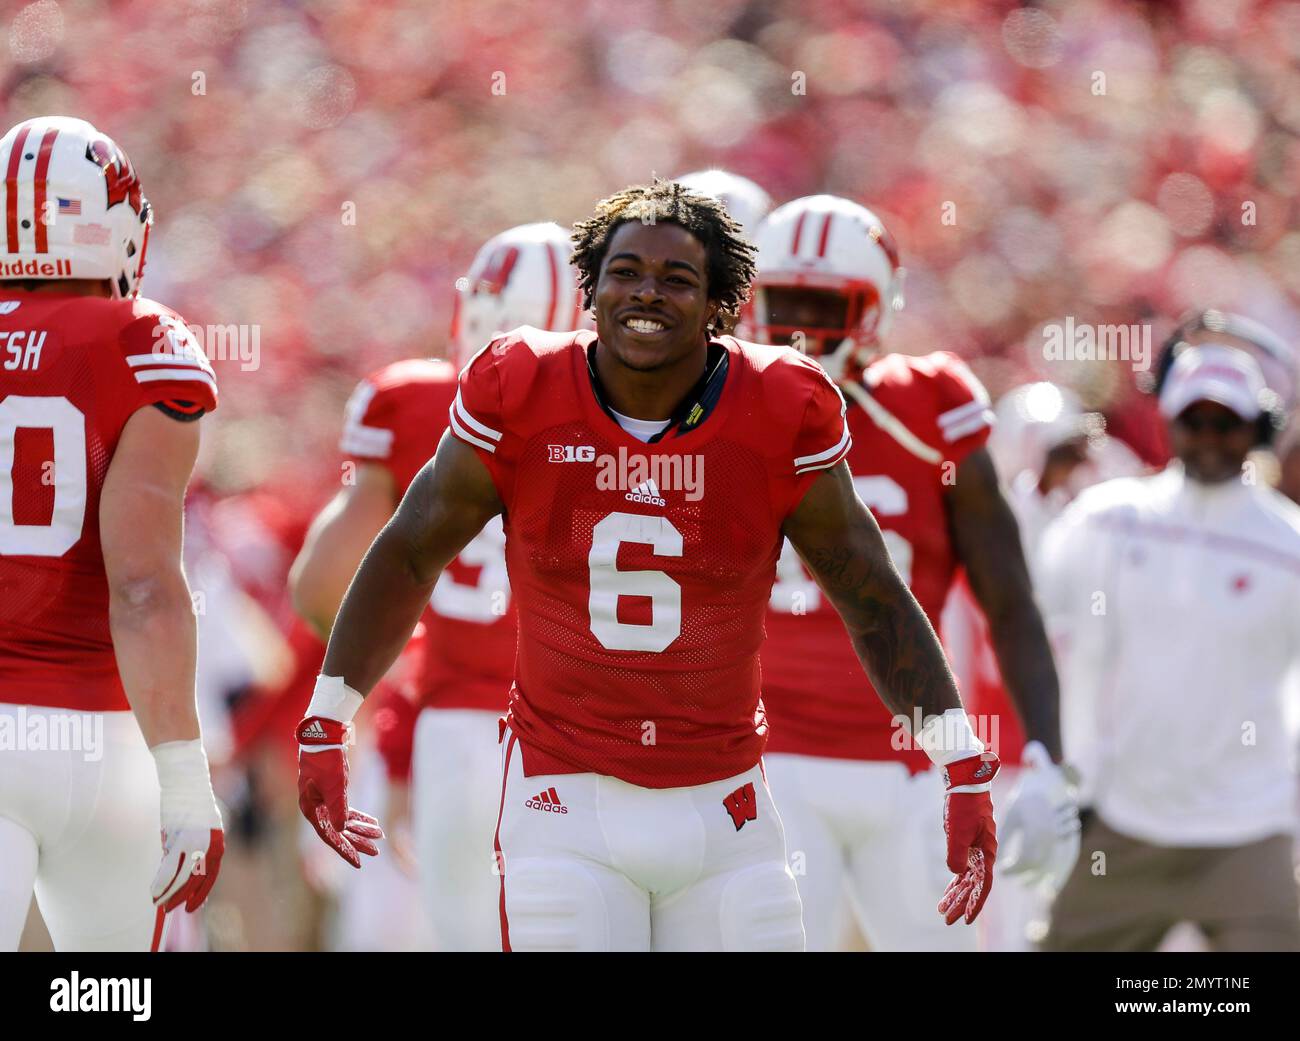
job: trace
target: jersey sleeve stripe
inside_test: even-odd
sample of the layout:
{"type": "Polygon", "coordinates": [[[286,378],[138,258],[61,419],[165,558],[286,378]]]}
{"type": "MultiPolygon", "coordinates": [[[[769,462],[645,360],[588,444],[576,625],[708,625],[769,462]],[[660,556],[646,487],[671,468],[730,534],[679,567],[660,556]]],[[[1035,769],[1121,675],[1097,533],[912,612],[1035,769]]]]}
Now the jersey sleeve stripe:
{"type": "MultiPolygon", "coordinates": [[[[811,455],[795,458],[794,463],[796,470],[802,467],[817,468],[808,464],[818,464],[833,457],[837,457],[845,451],[851,443],[851,439],[848,424],[844,421],[842,435],[837,444],[822,452],[811,455]]],[[[832,461],[826,465],[833,465],[832,461]]]]}
{"type": "MultiPolygon", "coordinates": [[[[836,465],[844,459],[852,447],[852,440],[846,425],[845,432],[840,444],[832,450],[835,454],[830,458],[814,464],[799,466],[797,461],[795,473],[798,475],[819,470],[828,469],[836,465]]],[[[803,457],[808,460],[815,457],[803,457]]],[[[827,453],[820,453],[824,457],[827,453]]]]}
{"type": "Polygon", "coordinates": [[[496,445],[473,435],[462,426],[457,416],[454,402],[449,412],[450,426],[453,433],[466,442],[481,448],[490,453],[495,453],[496,445]]]}
{"type": "Polygon", "coordinates": [[[465,425],[477,433],[493,441],[499,442],[502,437],[501,433],[485,425],[470,415],[463,405],[460,391],[458,390],[452,406],[451,414],[454,422],[457,418],[465,425]]]}
{"type": "Polygon", "coordinates": [[[196,367],[211,373],[212,369],[208,362],[193,355],[182,355],[167,353],[147,353],[149,354],[129,355],[126,359],[129,366],[133,368],[154,364],[176,364],[196,367]]]}
{"type": "Polygon", "coordinates": [[[139,371],[134,374],[137,381],[143,383],[163,380],[190,381],[203,382],[209,385],[214,392],[217,390],[215,379],[206,372],[200,369],[166,368],[139,371]]]}
{"type": "Polygon", "coordinates": [[[391,453],[394,436],[393,431],[375,427],[351,426],[345,429],[340,440],[340,450],[346,454],[372,458],[387,458],[391,453]]]}
{"type": "Polygon", "coordinates": [[[973,400],[942,413],[938,417],[938,422],[941,428],[946,428],[953,424],[960,423],[972,414],[977,414],[989,407],[988,400],[973,400]]]}
{"type": "Polygon", "coordinates": [[[964,420],[947,426],[943,428],[943,435],[946,441],[953,442],[976,432],[993,424],[995,416],[992,410],[986,407],[981,411],[968,417],[964,420]]]}

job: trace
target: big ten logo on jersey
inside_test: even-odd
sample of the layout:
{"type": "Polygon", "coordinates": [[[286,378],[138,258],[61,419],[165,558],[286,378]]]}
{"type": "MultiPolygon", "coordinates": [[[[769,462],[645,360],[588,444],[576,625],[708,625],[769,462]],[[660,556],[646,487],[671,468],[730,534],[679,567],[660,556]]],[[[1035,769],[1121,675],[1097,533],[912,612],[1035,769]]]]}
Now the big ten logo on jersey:
{"type": "Polygon", "coordinates": [[[0,355],[4,355],[3,368],[9,371],[35,371],[39,365],[41,354],[47,335],[45,330],[18,330],[7,332],[0,332],[0,355]]]}
{"type": "Polygon", "coordinates": [[[556,445],[552,444],[547,446],[548,451],[547,462],[576,463],[593,462],[597,456],[593,445],[556,445]]]}

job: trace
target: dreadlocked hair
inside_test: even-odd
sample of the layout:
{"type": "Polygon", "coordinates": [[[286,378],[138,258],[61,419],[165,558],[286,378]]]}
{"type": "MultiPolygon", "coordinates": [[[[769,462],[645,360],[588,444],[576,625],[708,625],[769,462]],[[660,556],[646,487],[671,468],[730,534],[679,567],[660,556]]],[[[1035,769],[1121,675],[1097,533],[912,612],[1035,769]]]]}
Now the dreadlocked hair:
{"type": "Polygon", "coordinates": [[[584,309],[591,307],[600,269],[615,230],[621,225],[635,220],[645,224],[671,223],[683,227],[701,242],[706,249],[708,298],[720,305],[710,333],[728,333],[738,320],[756,272],[756,247],[742,237],[742,229],[720,201],[692,190],[676,182],[656,178],[652,184],[630,186],[599,202],[592,217],[574,224],[572,236],[574,247],[570,262],[578,269],[584,309]]]}

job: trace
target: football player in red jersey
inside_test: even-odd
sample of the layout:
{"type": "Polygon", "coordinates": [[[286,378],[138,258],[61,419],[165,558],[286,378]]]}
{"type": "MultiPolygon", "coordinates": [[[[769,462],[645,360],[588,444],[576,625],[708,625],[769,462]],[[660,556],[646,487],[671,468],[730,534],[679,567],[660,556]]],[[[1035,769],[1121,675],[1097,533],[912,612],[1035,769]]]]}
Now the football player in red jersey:
{"type": "Polygon", "coordinates": [[[130,161],[112,141],[81,119],[46,116],[20,123],[0,139],[0,171],[4,171],[5,223],[0,268],[0,692],[0,949],[16,949],[33,892],[58,950],[148,950],[161,944],[166,912],[182,904],[191,912],[203,903],[217,876],[225,841],[201,741],[195,696],[196,624],[181,562],[182,502],[199,445],[197,418],[217,407],[214,372],[180,316],[137,295],[153,215],[130,161]]]}
{"type": "MultiPolygon", "coordinates": [[[[404,803],[410,779],[415,844],[423,897],[440,950],[493,950],[501,944],[495,894],[499,886],[492,845],[500,783],[498,720],[506,706],[514,668],[516,638],[500,518],[492,518],[439,577],[422,620],[422,637],[416,641],[415,695],[421,709],[418,720],[395,698],[384,747],[389,750],[391,806],[404,803]]],[[[364,379],[349,401],[340,449],[355,465],[354,482],[340,492],[313,525],[291,576],[296,608],[325,637],[364,552],[396,508],[419,469],[435,454],[457,387],[457,369],[444,360],[416,359],[395,363],[364,379]]],[[[522,324],[541,329],[577,329],[582,323],[581,299],[568,262],[568,233],[552,222],[513,227],[488,241],[478,252],[459,288],[452,334],[452,355],[463,365],[482,344],[522,324]]]]}
{"type": "MultiPolygon", "coordinates": [[[[880,334],[901,302],[899,257],[885,228],[869,210],[846,199],[821,194],[792,201],[773,211],[756,232],[759,252],[751,321],[756,340],[797,344],[824,366],[846,395],[853,446],[846,459],[855,489],[879,522],[895,564],[935,626],[956,572],[962,565],[993,628],[995,647],[1029,733],[1049,754],[1042,771],[1064,801],[1062,842],[1077,841],[1077,813],[1051,760],[1060,756],[1056,673],[1032,593],[1016,525],[984,446],[993,416],[986,391],[956,355],[941,351],[922,357],[877,354],[880,334]]],[[[977,949],[975,931],[936,928],[932,908],[943,892],[942,851],[933,840],[942,813],[944,780],[877,699],[862,698],[862,673],[832,607],[787,542],[773,587],[762,654],[764,699],[772,729],[767,762],[802,895],[809,949],[828,950],[836,945],[837,915],[846,879],[858,922],[874,949],[977,949]]],[[[990,726],[981,736],[997,741],[990,726]]]]}
{"type": "Polygon", "coordinates": [[[863,666],[894,711],[926,718],[918,738],[951,778],[948,802],[949,864],[957,874],[940,913],[973,920],[986,896],[996,846],[988,790],[998,765],[971,733],[933,629],[891,563],[877,526],[855,495],[843,460],[851,446],[843,399],[820,367],[789,348],[754,346],[725,335],[748,294],[754,253],[720,203],[669,181],[619,191],[574,229],[574,261],[597,332],[545,333],[525,328],[490,342],[461,373],[448,433],[368,552],[343,601],[300,741],[321,749],[299,760],[303,809],[336,848],[349,818],[343,745],[348,721],[407,641],[443,568],[494,516],[503,515],[511,587],[518,610],[519,644],[509,710],[502,724],[503,772],[495,843],[502,865],[499,905],[504,949],[803,949],[799,899],[760,762],[767,729],[759,693],[758,647],[783,533],[799,548],[841,613],[863,666]]]}

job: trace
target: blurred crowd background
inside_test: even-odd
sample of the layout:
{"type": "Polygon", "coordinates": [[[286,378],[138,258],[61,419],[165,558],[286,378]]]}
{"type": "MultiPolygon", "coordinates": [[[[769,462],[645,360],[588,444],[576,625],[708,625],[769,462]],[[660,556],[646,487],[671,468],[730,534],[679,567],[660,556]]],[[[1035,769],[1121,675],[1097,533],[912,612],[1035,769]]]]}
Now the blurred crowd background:
{"type": "Polygon", "coordinates": [[[969,0],[674,0],[649,5],[583,0],[561,5],[489,0],[264,0],[41,0],[0,4],[0,123],[42,114],[83,116],[115,139],[133,159],[157,214],[142,291],[200,325],[244,325],[255,339],[242,351],[214,358],[222,404],[209,420],[190,515],[190,572],[200,611],[205,727],[247,859],[226,866],[209,923],[216,947],[328,946],[330,879],[301,895],[291,729],[308,697],[322,647],[291,614],[284,579],[310,518],[338,487],[342,403],[361,376],[397,358],[445,354],[457,279],[482,241],[515,223],[583,218],[597,199],[629,183],[715,165],[755,179],[779,201],[825,190],[875,209],[900,243],[907,301],[886,346],[910,354],[950,348],[965,357],[995,396],[1034,379],[1071,387],[1145,463],[1163,463],[1166,447],[1132,364],[1044,360],[1042,328],[1053,322],[1144,324],[1156,347],[1184,309],[1212,306],[1252,315],[1294,344],[1300,324],[1300,2],[1075,0],[1027,5],[969,0]]]}

